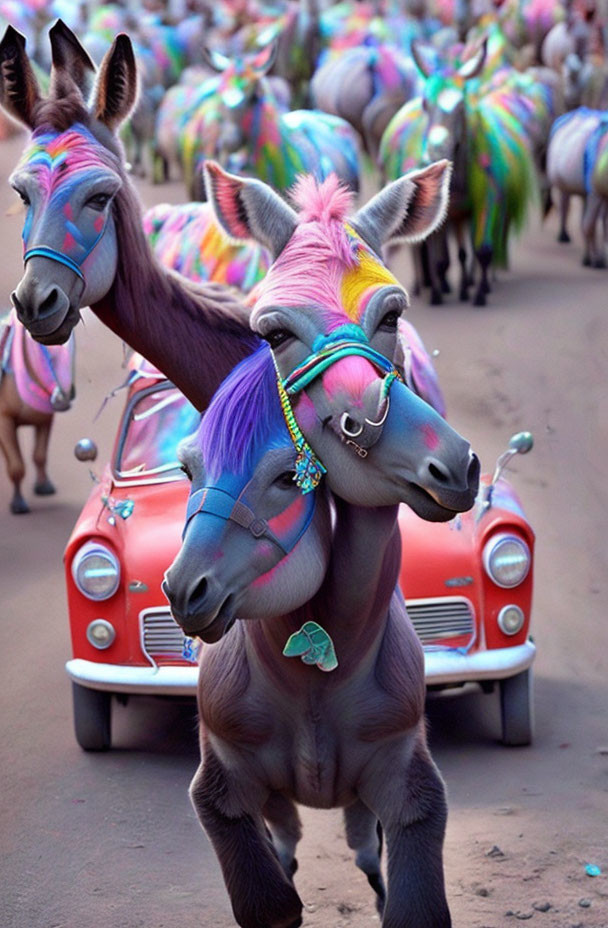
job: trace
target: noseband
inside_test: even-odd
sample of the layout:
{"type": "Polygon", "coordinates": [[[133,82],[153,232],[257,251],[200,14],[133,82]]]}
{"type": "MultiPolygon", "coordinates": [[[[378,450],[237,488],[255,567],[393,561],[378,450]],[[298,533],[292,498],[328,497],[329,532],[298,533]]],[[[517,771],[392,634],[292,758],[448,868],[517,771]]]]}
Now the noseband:
{"type": "MultiPolygon", "coordinates": [[[[336,362],[349,356],[360,356],[367,360],[381,373],[385,374],[382,390],[382,398],[387,400],[387,408],[378,423],[367,420],[369,425],[377,427],[383,425],[388,414],[388,397],[391,385],[397,379],[402,380],[400,373],[389,359],[372,348],[362,329],[358,325],[344,324],[330,334],[318,336],[313,343],[313,351],[284,380],[280,376],[276,362],[278,390],[284,417],[293,442],[297,451],[295,483],[304,494],[314,490],[327,470],[305,439],[297,423],[289,397],[300,392],[336,362]]],[[[354,441],[350,440],[346,443],[351,445],[360,457],[366,456],[354,441]]]]}
{"type": "Polygon", "coordinates": [[[237,498],[221,488],[215,487],[204,487],[191,494],[188,501],[185,526],[182,536],[182,541],[188,526],[192,519],[200,513],[208,513],[228,521],[232,521],[250,532],[255,539],[267,538],[277,546],[284,556],[288,555],[307,530],[313,517],[315,508],[315,502],[310,506],[310,510],[303,524],[297,532],[294,538],[287,543],[282,542],[269,527],[267,520],[257,517],[253,510],[242,500],[253,481],[249,481],[237,498]]]}

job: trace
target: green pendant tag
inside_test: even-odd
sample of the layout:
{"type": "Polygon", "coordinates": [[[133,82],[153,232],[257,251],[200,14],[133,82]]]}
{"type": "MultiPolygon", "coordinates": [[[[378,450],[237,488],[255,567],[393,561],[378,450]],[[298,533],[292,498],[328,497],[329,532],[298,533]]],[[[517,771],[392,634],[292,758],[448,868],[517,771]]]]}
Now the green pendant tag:
{"type": "Polygon", "coordinates": [[[328,633],[317,623],[313,621],[307,621],[301,629],[290,636],[283,650],[283,655],[287,657],[300,657],[305,664],[315,665],[321,670],[327,672],[337,669],[338,663],[333,642],[328,633]]]}

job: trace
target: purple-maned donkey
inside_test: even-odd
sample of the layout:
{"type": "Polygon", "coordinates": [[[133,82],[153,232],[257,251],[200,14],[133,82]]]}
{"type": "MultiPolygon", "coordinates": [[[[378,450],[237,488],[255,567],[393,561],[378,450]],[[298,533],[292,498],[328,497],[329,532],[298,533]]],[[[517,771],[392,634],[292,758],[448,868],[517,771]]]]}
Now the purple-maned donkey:
{"type": "Polygon", "coordinates": [[[382,244],[395,237],[424,237],[444,214],[449,171],[445,163],[402,178],[347,220],[350,197],[329,181],[319,188],[309,179],[299,185],[297,214],[260,182],[231,177],[212,164],[207,167],[210,198],[233,236],[254,235],[276,258],[260,288],[251,320],[270,345],[241,363],[218,390],[195,439],[182,448],[183,465],[193,482],[182,549],[166,576],[164,588],[183,631],[212,645],[203,648],[199,689],[202,762],[191,786],[191,798],[220,861],[236,919],[241,928],[297,928],[303,907],[294,885],[295,853],[301,830],[295,802],[320,808],[344,807],[347,840],[376,894],[384,928],[447,928],[451,923],[444,887],[442,855],[446,810],[444,786],[427,748],[424,723],[424,664],[420,645],[396,587],[400,562],[397,504],[406,501],[425,520],[445,520],[473,505],[480,468],[467,443],[401,382],[391,360],[396,350],[398,318],[407,304],[406,294],[378,257],[382,244]],[[388,891],[381,876],[378,821],[387,837],[388,891]]]}

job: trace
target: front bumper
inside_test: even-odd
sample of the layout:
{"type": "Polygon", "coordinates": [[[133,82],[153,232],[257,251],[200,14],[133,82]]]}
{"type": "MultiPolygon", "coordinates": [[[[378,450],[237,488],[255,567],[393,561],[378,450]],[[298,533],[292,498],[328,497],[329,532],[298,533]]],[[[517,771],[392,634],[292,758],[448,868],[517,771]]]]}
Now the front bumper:
{"type": "Polygon", "coordinates": [[[425,676],[427,685],[446,684],[498,680],[513,676],[529,668],[534,660],[536,649],[534,643],[529,639],[523,644],[506,648],[484,650],[471,653],[464,653],[454,650],[425,651],[425,676]]]}
{"type": "Polygon", "coordinates": [[[187,666],[164,666],[156,668],[151,666],[130,666],[100,663],[74,658],[66,663],[66,670],[72,681],[89,688],[118,693],[150,695],[196,696],[199,669],[197,665],[187,666]]]}
{"type": "MultiPolygon", "coordinates": [[[[94,689],[129,694],[191,696],[196,695],[198,676],[198,666],[165,666],[158,668],[97,663],[81,659],[74,659],[66,662],[66,670],[70,678],[80,685],[94,689]]],[[[523,644],[507,648],[480,651],[468,654],[447,650],[425,651],[425,677],[428,685],[451,684],[503,679],[519,673],[531,666],[536,652],[535,644],[530,639],[523,644]]]]}

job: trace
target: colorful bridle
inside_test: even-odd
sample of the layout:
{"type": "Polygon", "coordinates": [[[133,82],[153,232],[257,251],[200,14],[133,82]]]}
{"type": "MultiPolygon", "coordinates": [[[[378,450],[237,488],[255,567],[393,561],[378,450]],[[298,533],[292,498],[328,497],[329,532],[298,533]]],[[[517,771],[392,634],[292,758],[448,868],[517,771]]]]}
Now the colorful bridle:
{"type": "MultiPolygon", "coordinates": [[[[328,335],[319,335],[313,343],[313,351],[283,380],[277,368],[277,385],[284,417],[293,443],[297,452],[295,467],[295,483],[305,495],[317,487],[327,470],[304,437],[297,423],[289,397],[302,391],[334,363],[349,356],[360,356],[369,361],[385,376],[381,397],[387,399],[392,384],[396,379],[403,380],[392,362],[373,348],[361,328],[353,324],[344,324],[328,335]]],[[[388,407],[380,423],[370,423],[381,426],[388,412],[388,407]]]]}

